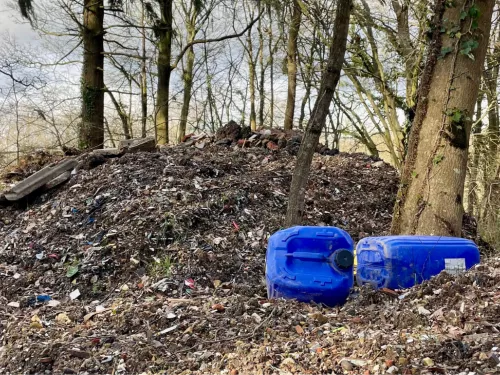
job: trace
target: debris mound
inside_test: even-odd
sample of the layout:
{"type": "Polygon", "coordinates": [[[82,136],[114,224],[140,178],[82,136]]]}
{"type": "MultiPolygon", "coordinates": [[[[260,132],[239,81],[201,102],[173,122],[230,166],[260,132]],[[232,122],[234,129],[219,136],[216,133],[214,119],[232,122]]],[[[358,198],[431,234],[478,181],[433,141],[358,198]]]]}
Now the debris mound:
{"type": "MultiPolygon", "coordinates": [[[[208,144],[213,144],[221,146],[234,146],[242,148],[259,147],[274,151],[281,150],[285,150],[291,155],[297,155],[301,143],[303,138],[303,132],[295,130],[285,130],[274,128],[270,129],[266,128],[262,128],[252,131],[250,127],[238,125],[235,121],[231,121],[224,126],[219,128],[215,135],[201,134],[198,135],[192,134],[185,136],[181,145],[186,146],[194,146],[202,150],[208,144]]],[[[322,155],[328,155],[332,156],[339,153],[339,149],[331,149],[324,145],[320,144],[316,147],[316,152],[322,155]]]]}
{"type": "MultiPolygon", "coordinates": [[[[458,279],[443,274],[409,291],[378,292],[364,288],[353,293],[345,307],[332,309],[289,301],[267,301],[264,277],[267,237],[282,227],[295,158],[285,149],[273,150],[262,147],[231,147],[208,142],[202,147],[167,147],[155,152],[124,153],[90,169],[78,169],[66,184],[40,194],[28,207],[10,206],[0,209],[0,373],[229,374],[336,373],[351,371],[358,373],[458,373],[471,371],[494,372],[498,355],[500,260],[491,259],[458,279]]],[[[333,156],[315,155],[306,197],[305,222],[312,225],[335,225],[348,231],[356,241],[362,236],[387,234],[399,178],[394,168],[363,154],[340,154],[333,156]]]]}
{"type": "Polygon", "coordinates": [[[21,181],[41,169],[46,165],[60,161],[65,156],[60,153],[53,153],[42,150],[37,150],[32,153],[27,154],[21,159],[19,163],[14,166],[6,168],[4,170],[0,175],[0,184],[8,184],[21,181]]]}

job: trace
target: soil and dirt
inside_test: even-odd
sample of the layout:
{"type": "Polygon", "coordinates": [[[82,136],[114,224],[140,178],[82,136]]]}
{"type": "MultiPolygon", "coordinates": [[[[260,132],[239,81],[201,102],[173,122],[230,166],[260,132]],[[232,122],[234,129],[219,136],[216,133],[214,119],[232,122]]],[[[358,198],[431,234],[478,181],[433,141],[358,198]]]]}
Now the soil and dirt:
{"type": "MultiPolygon", "coordinates": [[[[65,185],[12,206],[0,207],[0,373],[15,374],[340,374],[500,373],[500,260],[490,257],[475,269],[456,278],[443,274],[411,290],[387,294],[366,289],[354,290],[346,306],[332,309],[289,301],[267,301],[264,277],[265,255],[268,236],[281,228],[286,210],[287,196],[295,158],[287,147],[277,150],[266,147],[229,147],[216,141],[203,143],[203,147],[169,147],[153,153],[128,154],[79,171],[65,185]]],[[[340,154],[333,156],[315,155],[308,189],[305,224],[338,226],[348,231],[355,241],[364,236],[388,234],[399,176],[391,166],[362,154],[340,154]]],[[[464,236],[478,240],[473,219],[467,217],[464,236]]]]}

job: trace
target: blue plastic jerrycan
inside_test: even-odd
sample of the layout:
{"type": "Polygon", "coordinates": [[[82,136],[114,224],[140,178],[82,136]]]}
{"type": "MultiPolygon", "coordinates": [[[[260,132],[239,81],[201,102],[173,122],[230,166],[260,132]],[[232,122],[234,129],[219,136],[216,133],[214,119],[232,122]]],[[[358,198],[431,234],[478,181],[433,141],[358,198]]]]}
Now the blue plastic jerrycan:
{"type": "Polygon", "coordinates": [[[357,265],[356,277],[358,285],[369,284],[376,288],[402,289],[411,287],[438,274],[444,270],[450,273],[455,274],[465,271],[481,261],[479,251],[474,242],[466,239],[450,237],[426,236],[386,236],[384,237],[370,237],[362,239],[356,247],[357,265]]]}
{"type": "Polygon", "coordinates": [[[279,231],[271,236],[269,240],[266,257],[266,277],[268,298],[277,298],[296,299],[303,302],[311,302],[322,303],[328,306],[340,305],[345,302],[354,283],[353,272],[353,253],[354,243],[348,233],[336,227],[312,227],[300,226],[279,231]]]}

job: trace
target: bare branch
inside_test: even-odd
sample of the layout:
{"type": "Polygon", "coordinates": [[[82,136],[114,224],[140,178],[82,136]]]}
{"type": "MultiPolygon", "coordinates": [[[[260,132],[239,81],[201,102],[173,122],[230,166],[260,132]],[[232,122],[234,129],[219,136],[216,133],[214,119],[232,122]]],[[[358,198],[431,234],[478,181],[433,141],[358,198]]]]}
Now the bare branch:
{"type": "Polygon", "coordinates": [[[218,38],[208,39],[198,39],[186,44],[180,53],[177,57],[173,65],[172,64],[172,69],[175,69],[179,63],[182,59],[185,53],[193,46],[197,44],[204,44],[216,42],[220,42],[225,40],[242,37],[247,31],[251,29],[256,22],[260,19],[261,15],[260,13],[255,19],[251,21],[249,25],[243,30],[240,33],[223,36],[218,38]]]}
{"type": "Polygon", "coordinates": [[[137,55],[127,54],[128,53],[110,52],[102,52],[103,55],[108,56],[108,55],[113,56],[123,56],[137,59],[142,60],[146,59],[145,58],[141,56],[137,55]]]}

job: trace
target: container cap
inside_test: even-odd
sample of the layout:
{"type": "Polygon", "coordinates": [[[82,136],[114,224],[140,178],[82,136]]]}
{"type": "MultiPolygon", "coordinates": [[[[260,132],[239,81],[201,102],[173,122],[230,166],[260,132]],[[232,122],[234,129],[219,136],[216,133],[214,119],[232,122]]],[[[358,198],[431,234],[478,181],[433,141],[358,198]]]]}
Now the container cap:
{"type": "Polygon", "coordinates": [[[354,258],[353,254],[350,251],[342,249],[343,250],[339,250],[334,253],[334,261],[337,266],[341,269],[348,269],[352,267],[354,263],[354,258]]]}

